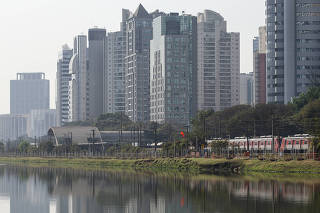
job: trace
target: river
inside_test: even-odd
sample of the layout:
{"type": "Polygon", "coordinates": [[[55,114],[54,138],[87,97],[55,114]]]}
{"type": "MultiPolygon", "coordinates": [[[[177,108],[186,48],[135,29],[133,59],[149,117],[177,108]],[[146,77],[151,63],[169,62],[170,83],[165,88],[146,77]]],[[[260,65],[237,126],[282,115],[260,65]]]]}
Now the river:
{"type": "Polygon", "coordinates": [[[266,213],[278,212],[285,213],[311,213],[320,211],[320,179],[312,178],[267,178],[232,176],[194,176],[186,174],[143,172],[120,170],[106,170],[102,171],[53,168],[31,168],[2,165],[0,169],[0,213],[150,213],[249,213],[253,212],[266,213]]]}

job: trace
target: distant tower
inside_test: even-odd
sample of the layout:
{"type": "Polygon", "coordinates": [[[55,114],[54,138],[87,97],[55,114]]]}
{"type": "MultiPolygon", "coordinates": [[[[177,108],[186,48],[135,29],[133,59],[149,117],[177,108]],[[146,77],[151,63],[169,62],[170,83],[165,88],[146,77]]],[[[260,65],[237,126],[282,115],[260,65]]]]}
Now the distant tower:
{"type": "Polygon", "coordinates": [[[72,50],[66,45],[64,45],[59,55],[58,61],[57,64],[57,71],[56,75],[57,81],[56,102],[57,116],[57,125],[59,126],[63,125],[67,122],[69,122],[70,105],[69,103],[70,95],[69,93],[70,89],[69,85],[72,78],[70,73],[69,72],[69,64],[71,59],[73,55],[73,50],[72,50]]]}
{"type": "Polygon", "coordinates": [[[10,113],[14,115],[15,114],[28,114],[31,110],[38,109],[49,109],[49,102],[50,98],[49,91],[49,80],[45,79],[45,73],[17,73],[17,80],[10,80],[10,113]]]}
{"type": "Polygon", "coordinates": [[[266,102],[266,39],[267,37],[266,32],[266,28],[264,25],[263,27],[259,27],[259,37],[255,37],[253,41],[253,65],[254,87],[254,104],[265,104],[266,102]]]}
{"type": "Polygon", "coordinates": [[[103,112],[103,79],[104,49],[104,44],[106,36],[106,29],[93,28],[89,29],[88,36],[89,43],[88,52],[88,68],[87,72],[88,76],[87,80],[88,86],[88,93],[87,104],[88,108],[87,115],[87,119],[93,119],[99,117],[103,112]]]}

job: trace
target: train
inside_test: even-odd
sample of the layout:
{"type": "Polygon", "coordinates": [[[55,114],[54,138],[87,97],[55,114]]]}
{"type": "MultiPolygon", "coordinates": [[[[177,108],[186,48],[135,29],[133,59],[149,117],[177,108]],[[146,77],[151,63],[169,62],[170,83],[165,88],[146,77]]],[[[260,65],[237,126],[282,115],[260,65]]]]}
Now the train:
{"type": "Polygon", "coordinates": [[[285,137],[281,137],[263,136],[251,138],[248,139],[244,137],[237,137],[228,141],[228,147],[229,151],[247,152],[247,151],[251,152],[262,153],[277,153],[281,152],[284,153],[305,153],[310,151],[311,146],[312,136],[305,134],[297,134],[297,135],[285,137]]]}

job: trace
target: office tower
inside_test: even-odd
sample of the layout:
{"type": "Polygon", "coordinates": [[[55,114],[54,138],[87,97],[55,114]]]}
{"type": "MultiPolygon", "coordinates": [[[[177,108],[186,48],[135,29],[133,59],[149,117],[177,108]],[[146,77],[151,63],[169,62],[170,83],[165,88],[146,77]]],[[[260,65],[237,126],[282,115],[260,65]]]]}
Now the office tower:
{"type": "Polygon", "coordinates": [[[294,97],[305,91],[309,88],[315,85],[319,85],[320,79],[320,37],[320,24],[319,20],[320,12],[319,0],[266,0],[267,28],[267,101],[270,103],[288,103],[294,97]]]}
{"type": "Polygon", "coordinates": [[[266,36],[267,38],[266,31],[266,27],[260,27],[259,30],[259,37],[255,37],[253,41],[253,64],[254,86],[254,104],[265,104],[266,102],[266,36]]]}
{"type": "Polygon", "coordinates": [[[199,13],[198,16],[198,94],[198,110],[208,110],[212,109],[218,111],[236,105],[240,103],[240,33],[231,33],[227,32],[227,23],[221,15],[213,11],[205,10],[204,13],[199,13]]]}
{"type": "Polygon", "coordinates": [[[62,48],[61,53],[60,51],[59,56],[57,64],[57,75],[56,73],[57,83],[56,105],[57,113],[57,125],[62,127],[65,123],[70,121],[69,115],[70,113],[70,90],[71,88],[69,87],[71,79],[71,75],[69,72],[69,67],[70,61],[73,55],[73,50],[72,50],[66,45],[65,44],[62,48]]]}
{"type": "Polygon", "coordinates": [[[253,105],[253,101],[254,97],[253,98],[254,92],[254,79],[253,74],[252,72],[248,74],[246,73],[241,73],[240,76],[240,104],[243,105],[253,105]]]}
{"type": "Polygon", "coordinates": [[[88,65],[87,76],[88,90],[87,105],[88,109],[87,114],[87,119],[95,119],[103,113],[103,88],[104,66],[103,68],[104,60],[104,44],[106,36],[106,29],[92,28],[94,29],[89,29],[88,34],[89,45],[88,50],[88,65]]]}
{"type": "Polygon", "coordinates": [[[104,74],[103,93],[104,91],[103,100],[103,112],[108,113],[125,112],[125,67],[126,45],[126,21],[131,14],[129,10],[122,9],[122,21],[120,25],[120,31],[116,32],[109,33],[105,39],[104,58],[104,74]]]}
{"type": "Polygon", "coordinates": [[[45,79],[45,73],[17,73],[17,80],[10,80],[10,114],[28,114],[31,110],[36,109],[49,109],[49,98],[50,100],[49,91],[49,80],[45,79]]]}
{"type": "Polygon", "coordinates": [[[0,141],[6,141],[15,140],[19,138],[20,137],[26,137],[27,135],[27,123],[28,115],[6,114],[4,115],[0,115],[0,141]]]}
{"type": "Polygon", "coordinates": [[[151,121],[162,123],[173,123],[185,125],[189,125],[190,121],[196,110],[196,91],[197,51],[197,26],[196,17],[189,15],[180,15],[176,13],[170,13],[172,14],[159,16],[153,20],[153,38],[150,43],[150,86],[151,104],[150,108],[151,114],[151,121]]]}
{"type": "Polygon", "coordinates": [[[56,110],[54,109],[48,109],[46,110],[31,110],[28,116],[27,133],[30,138],[38,137],[36,138],[47,135],[49,128],[54,127],[55,127],[57,123],[56,116],[56,110]]]}
{"type": "Polygon", "coordinates": [[[71,88],[70,103],[70,109],[71,107],[70,113],[71,121],[83,121],[87,119],[87,107],[88,109],[87,102],[88,93],[87,84],[88,84],[87,79],[87,36],[83,35],[79,35],[75,37],[74,41],[73,56],[70,61],[69,67],[69,71],[72,75],[72,79],[70,87],[71,88]]]}
{"type": "Polygon", "coordinates": [[[135,12],[127,21],[126,53],[125,62],[126,69],[125,78],[125,113],[132,121],[137,122],[150,121],[150,78],[149,74],[150,56],[150,41],[152,38],[152,22],[153,18],[152,15],[147,12],[141,3],[135,12]]]}

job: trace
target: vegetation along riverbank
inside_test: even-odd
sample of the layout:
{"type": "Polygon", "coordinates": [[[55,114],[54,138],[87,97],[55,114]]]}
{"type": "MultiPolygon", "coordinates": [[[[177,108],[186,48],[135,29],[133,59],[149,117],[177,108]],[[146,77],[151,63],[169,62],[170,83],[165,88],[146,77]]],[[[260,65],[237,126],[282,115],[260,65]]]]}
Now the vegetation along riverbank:
{"type": "Polygon", "coordinates": [[[194,173],[209,174],[222,172],[231,173],[307,173],[320,174],[320,162],[311,160],[298,161],[294,160],[290,161],[271,161],[249,160],[236,160],[192,158],[170,158],[148,159],[100,159],[78,158],[74,158],[70,159],[66,158],[50,158],[28,157],[0,157],[0,163],[5,164],[16,164],[28,166],[58,167],[65,168],[101,169],[106,168],[140,169],[147,170],[183,171],[186,171],[194,173]]]}

